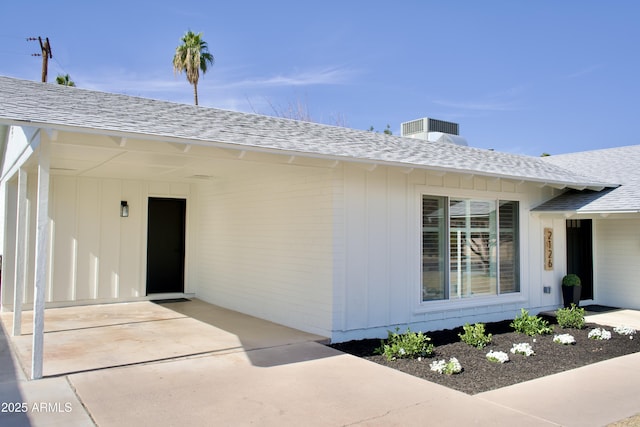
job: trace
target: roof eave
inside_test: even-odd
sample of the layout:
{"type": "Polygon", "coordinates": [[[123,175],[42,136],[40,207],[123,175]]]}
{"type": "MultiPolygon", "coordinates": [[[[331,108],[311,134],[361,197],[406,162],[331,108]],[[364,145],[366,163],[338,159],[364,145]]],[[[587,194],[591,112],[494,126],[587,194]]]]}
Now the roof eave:
{"type": "Polygon", "coordinates": [[[361,157],[354,157],[295,150],[290,150],[229,142],[222,142],[209,139],[199,139],[148,133],[112,130],[105,128],[98,128],[56,123],[34,121],[27,119],[14,119],[0,118],[0,125],[19,126],[27,126],[58,131],[77,132],[125,138],[142,138],[151,140],[207,146],[244,151],[250,151],[284,155],[289,156],[293,155],[326,160],[365,164],[371,167],[381,165],[402,168],[409,171],[414,169],[429,170],[444,173],[453,173],[467,175],[476,175],[488,178],[509,180],[518,183],[531,183],[543,187],[549,187],[562,190],[567,188],[581,190],[587,189],[596,191],[600,191],[608,187],[615,187],[619,184],[595,182],[581,182],[557,180],[548,180],[532,177],[495,173],[479,170],[454,168],[417,163],[397,161],[389,161],[381,159],[369,159],[361,157]]]}

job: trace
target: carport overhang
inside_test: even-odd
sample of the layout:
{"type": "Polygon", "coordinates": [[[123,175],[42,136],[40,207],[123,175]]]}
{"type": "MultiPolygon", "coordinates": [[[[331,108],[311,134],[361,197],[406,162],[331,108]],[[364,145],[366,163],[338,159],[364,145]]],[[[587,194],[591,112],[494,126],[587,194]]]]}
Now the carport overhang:
{"type": "Polygon", "coordinates": [[[15,255],[7,259],[14,269],[13,285],[13,313],[12,335],[20,335],[23,299],[29,270],[34,269],[34,288],[31,379],[43,378],[45,293],[47,285],[47,263],[50,257],[48,240],[51,232],[49,225],[50,175],[76,177],[135,179],[189,183],[199,183],[232,177],[268,164],[310,167],[335,168],[341,163],[334,159],[307,157],[294,153],[286,153],[262,149],[250,149],[194,140],[187,140],[150,135],[126,134],[64,126],[39,126],[32,123],[15,123],[2,126],[1,175],[3,185],[12,184],[11,208],[16,214],[7,228],[16,229],[10,241],[5,237],[5,254],[11,252],[15,255]],[[35,243],[35,264],[28,265],[26,255],[29,243],[27,237],[27,183],[37,181],[37,197],[28,200],[36,211],[35,243]],[[19,154],[6,155],[8,141],[17,131],[27,143],[19,154]]]}

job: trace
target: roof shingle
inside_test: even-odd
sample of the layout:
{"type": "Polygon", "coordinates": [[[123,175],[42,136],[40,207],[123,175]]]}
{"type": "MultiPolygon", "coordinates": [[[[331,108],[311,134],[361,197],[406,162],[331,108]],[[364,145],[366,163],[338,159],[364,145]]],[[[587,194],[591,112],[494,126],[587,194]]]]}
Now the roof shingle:
{"type": "Polygon", "coordinates": [[[429,143],[419,140],[345,128],[169,102],[22,80],[0,76],[0,124],[23,124],[28,121],[32,126],[93,130],[116,135],[124,134],[186,140],[193,143],[230,145],[240,149],[256,149],[310,156],[320,156],[340,160],[379,163],[451,171],[577,187],[601,188],[612,185],[610,181],[593,179],[570,171],[540,158],[510,154],[445,143],[429,143]]]}

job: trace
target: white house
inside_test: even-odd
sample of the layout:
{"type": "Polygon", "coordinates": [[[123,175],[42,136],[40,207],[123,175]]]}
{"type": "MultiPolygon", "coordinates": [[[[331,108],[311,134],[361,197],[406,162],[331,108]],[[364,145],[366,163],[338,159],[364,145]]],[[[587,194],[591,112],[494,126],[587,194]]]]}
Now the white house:
{"type": "Polygon", "coordinates": [[[1,184],[4,195],[4,236],[1,309],[20,312],[22,303],[42,317],[44,307],[194,296],[208,302],[330,338],[334,342],[367,337],[381,337],[394,327],[435,330],[471,322],[511,319],[524,307],[534,312],[557,308],[561,303],[560,281],[568,270],[567,249],[575,250],[575,242],[566,238],[576,226],[592,228],[593,286],[582,298],[590,302],[640,308],[640,290],[625,279],[638,276],[640,205],[611,205],[606,198],[624,199],[629,177],[594,173],[569,161],[583,162],[583,156],[538,158],[489,151],[448,142],[434,142],[283,119],[173,103],[0,77],[0,145],[1,184]],[[585,196],[603,201],[604,207],[575,204],[585,196]]]}

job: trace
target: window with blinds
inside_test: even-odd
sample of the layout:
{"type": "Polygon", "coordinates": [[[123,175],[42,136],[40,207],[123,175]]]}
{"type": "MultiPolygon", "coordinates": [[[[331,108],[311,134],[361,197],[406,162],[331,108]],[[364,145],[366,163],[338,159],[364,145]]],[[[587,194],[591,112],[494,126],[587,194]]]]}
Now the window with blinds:
{"type": "Polygon", "coordinates": [[[447,298],[447,288],[445,285],[447,276],[446,271],[446,222],[447,214],[446,197],[423,196],[422,219],[422,286],[423,300],[439,300],[447,298]]]}
{"type": "Polygon", "coordinates": [[[422,293],[423,301],[454,299],[519,292],[518,201],[477,200],[430,196],[424,195],[422,203],[422,293]]]}
{"type": "Polygon", "coordinates": [[[500,247],[499,256],[500,262],[499,267],[500,277],[500,293],[512,293],[520,291],[520,285],[519,278],[520,274],[519,267],[519,246],[518,231],[519,227],[518,214],[519,202],[509,201],[499,201],[499,237],[500,247]]]}

